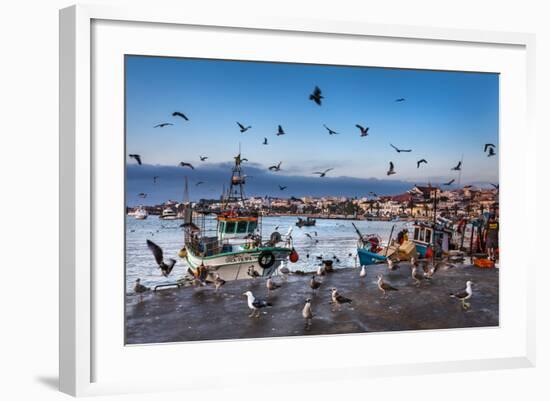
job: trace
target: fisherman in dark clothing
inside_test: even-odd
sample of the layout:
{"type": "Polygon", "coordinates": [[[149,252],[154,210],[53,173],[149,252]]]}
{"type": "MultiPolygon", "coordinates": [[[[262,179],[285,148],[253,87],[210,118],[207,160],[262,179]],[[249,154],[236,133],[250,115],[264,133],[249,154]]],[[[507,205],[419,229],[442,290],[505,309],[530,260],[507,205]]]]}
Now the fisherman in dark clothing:
{"type": "Polygon", "coordinates": [[[491,214],[488,221],[487,225],[486,234],[486,247],[489,259],[496,262],[496,252],[498,248],[499,223],[494,214],[491,214]]]}

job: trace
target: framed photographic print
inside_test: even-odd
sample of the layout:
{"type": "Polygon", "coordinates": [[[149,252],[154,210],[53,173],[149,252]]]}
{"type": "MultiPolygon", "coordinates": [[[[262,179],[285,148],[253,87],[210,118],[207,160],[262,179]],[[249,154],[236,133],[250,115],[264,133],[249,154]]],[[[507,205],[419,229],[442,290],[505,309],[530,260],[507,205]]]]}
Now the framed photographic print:
{"type": "Polygon", "coordinates": [[[372,376],[394,374],[531,366],[534,362],[533,305],[529,243],[519,249],[517,232],[528,231],[532,212],[528,199],[530,157],[534,38],[530,35],[269,18],[230,18],[77,5],[61,11],[60,28],[61,161],[60,364],[61,390],[74,395],[199,388],[207,381],[221,387],[237,385],[238,378],[260,376],[253,367],[268,359],[261,374],[276,378],[299,372],[300,381],[343,375],[372,376]],[[194,360],[192,365],[181,365],[181,358],[194,360]]]}

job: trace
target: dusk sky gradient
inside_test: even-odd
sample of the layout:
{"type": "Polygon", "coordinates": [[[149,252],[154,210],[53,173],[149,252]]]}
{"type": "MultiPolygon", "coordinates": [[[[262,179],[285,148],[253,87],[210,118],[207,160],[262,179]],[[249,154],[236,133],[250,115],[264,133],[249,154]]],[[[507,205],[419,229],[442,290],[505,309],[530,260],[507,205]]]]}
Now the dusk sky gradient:
{"type": "Polygon", "coordinates": [[[495,143],[498,156],[499,84],[497,74],[250,62],[131,56],[126,56],[126,151],[142,155],[144,165],[139,168],[128,158],[127,193],[129,204],[149,204],[171,199],[181,199],[183,176],[189,175],[191,198],[218,197],[223,183],[228,183],[230,172],[227,165],[238,152],[240,141],[243,157],[250,159],[248,195],[302,196],[310,194],[364,196],[370,191],[398,193],[415,183],[438,184],[459,176],[450,170],[463,156],[461,183],[498,183],[498,157],[488,158],[483,152],[483,143],[495,143]],[[307,98],[317,84],[326,98],[320,107],[307,98]],[[330,179],[320,179],[310,173],[331,167],[330,179]],[[356,123],[370,127],[369,137],[360,138],[356,123]],[[268,173],[267,167],[282,160],[282,172],[268,173]],[[191,162],[197,168],[193,171],[175,166],[181,161],[191,162]],[[413,148],[411,153],[397,153],[390,146],[390,142],[401,148],[413,148]],[[386,177],[389,161],[393,161],[398,174],[386,177]],[[189,117],[190,122],[170,115],[174,111],[181,111],[189,117]],[[253,127],[245,133],[240,133],[236,121],[253,127]],[[323,129],[323,124],[342,134],[331,136],[323,129]],[[416,160],[426,158],[429,164],[417,169],[416,160]],[[283,126],[287,135],[276,137],[278,124],[283,126]],[[160,122],[171,122],[173,126],[152,128],[160,122]],[[150,195],[146,200],[136,198],[140,191],[150,195]],[[278,183],[289,186],[283,194],[278,188],[278,183]],[[157,184],[152,184],[152,175],[161,176],[157,184]],[[199,155],[209,156],[207,162],[200,162],[199,155]],[[205,181],[204,185],[195,188],[196,181],[205,181]],[[269,146],[262,145],[264,136],[268,138],[269,146]],[[394,102],[403,96],[405,102],[394,102]]]}

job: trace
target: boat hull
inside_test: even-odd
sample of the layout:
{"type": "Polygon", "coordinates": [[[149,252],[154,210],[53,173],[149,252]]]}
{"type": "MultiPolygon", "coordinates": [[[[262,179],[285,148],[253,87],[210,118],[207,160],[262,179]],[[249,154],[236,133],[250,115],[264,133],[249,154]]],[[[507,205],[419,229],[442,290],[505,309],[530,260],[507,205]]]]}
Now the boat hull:
{"type": "Polygon", "coordinates": [[[363,248],[359,248],[357,249],[360,265],[362,266],[366,265],[370,265],[381,262],[386,260],[386,257],[377,253],[374,253],[367,250],[363,248]]]}
{"type": "Polygon", "coordinates": [[[187,251],[186,260],[190,268],[194,270],[202,264],[207,268],[210,273],[218,273],[222,279],[229,281],[232,280],[249,279],[253,278],[247,274],[250,267],[252,267],[263,277],[274,275],[278,274],[278,268],[283,261],[287,261],[292,249],[288,248],[259,248],[257,249],[216,255],[204,257],[194,254],[189,250],[187,251]],[[270,266],[265,268],[260,265],[259,260],[261,252],[271,252],[275,258],[274,263],[270,266]]]}

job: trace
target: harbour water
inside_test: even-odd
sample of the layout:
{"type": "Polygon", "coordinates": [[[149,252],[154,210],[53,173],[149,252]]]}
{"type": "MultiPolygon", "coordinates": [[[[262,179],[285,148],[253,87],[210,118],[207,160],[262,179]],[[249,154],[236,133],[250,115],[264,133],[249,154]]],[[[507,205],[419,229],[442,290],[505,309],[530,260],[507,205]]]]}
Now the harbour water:
{"type": "MultiPolygon", "coordinates": [[[[185,261],[177,256],[178,252],[183,246],[183,230],[180,226],[183,220],[168,221],[159,219],[158,216],[150,216],[145,220],[137,220],[131,216],[126,216],[126,280],[127,292],[131,292],[135,280],[139,277],[143,285],[150,286],[173,282],[185,275],[188,267],[185,261]],[[163,248],[165,258],[172,258],[178,261],[169,277],[163,277],[157,267],[154,259],[146,244],[148,238],[163,248]]],[[[262,218],[263,236],[266,240],[276,227],[283,236],[288,232],[289,227],[293,227],[292,235],[294,242],[294,246],[300,257],[297,263],[289,263],[289,268],[293,270],[312,271],[316,269],[319,263],[315,256],[321,256],[325,259],[338,258],[339,262],[335,262],[335,268],[355,267],[355,262],[357,235],[350,220],[324,219],[318,219],[315,226],[298,228],[294,225],[298,218],[292,216],[283,216],[279,217],[266,217],[262,218]],[[307,237],[306,233],[310,234],[312,238],[307,237]]],[[[404,222],[369,221],[353,221],[363,234],[377,234],[386,242],[394,225],[394,237],[400,229],[407,228],[410,223],[404,222]]]]}

